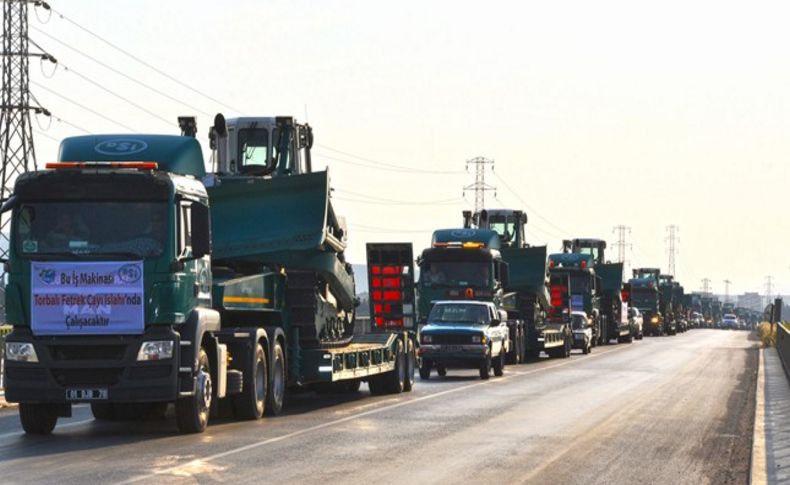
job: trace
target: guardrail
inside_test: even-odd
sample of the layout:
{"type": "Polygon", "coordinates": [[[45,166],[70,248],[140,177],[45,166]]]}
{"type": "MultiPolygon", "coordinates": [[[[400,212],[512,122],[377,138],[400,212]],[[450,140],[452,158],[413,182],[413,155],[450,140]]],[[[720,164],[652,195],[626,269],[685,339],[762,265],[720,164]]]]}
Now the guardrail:
{"type": "Polygon", "coordinates": [[[784,323],[777,323],[776,334],[776,348],[779,355],[788,378],[790,378],[790,332],[784,323]]]}

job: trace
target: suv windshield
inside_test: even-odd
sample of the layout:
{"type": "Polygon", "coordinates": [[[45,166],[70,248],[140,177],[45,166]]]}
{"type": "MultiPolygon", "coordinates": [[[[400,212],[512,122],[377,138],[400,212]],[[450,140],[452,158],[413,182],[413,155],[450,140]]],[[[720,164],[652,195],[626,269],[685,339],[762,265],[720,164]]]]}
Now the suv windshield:
{"type": "Polygon", "coordinates": [[[428,320],[428,324],[454,324],[458,323],[489,324],[491,320],[488,307],[484,305],[476,304],[466,304],[461,303],[457,304],[440,304],[433,307],[429,315],[428,320]]]}
{"type": "Polygon", "coordinates": [[[141,257],[159,256],[164,250],[167,231],[167,205],[163,202],[46,202],[22,204],[18,210],[15,228],[15,242],[17,251],[23,255],[70,254],[94,255],[123,253],[141,257]]]}

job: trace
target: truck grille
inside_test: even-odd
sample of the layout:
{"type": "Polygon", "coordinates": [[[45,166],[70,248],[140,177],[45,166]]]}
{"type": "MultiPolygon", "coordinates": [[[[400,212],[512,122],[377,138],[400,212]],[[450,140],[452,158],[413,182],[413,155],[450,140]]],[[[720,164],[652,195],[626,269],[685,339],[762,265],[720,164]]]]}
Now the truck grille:
{"type": "Polygon", "coordinates": [[[126,349],[126,345],[51,345],[50,350],[53,360],[58,361],[99,360],[123,360],[126,349]]]}
{"type": "Polygon", "coordinates": [[[432,335],[432,344],[471,344],[471,335],[459,335],[445,334],[443,335],[432,335]]]}

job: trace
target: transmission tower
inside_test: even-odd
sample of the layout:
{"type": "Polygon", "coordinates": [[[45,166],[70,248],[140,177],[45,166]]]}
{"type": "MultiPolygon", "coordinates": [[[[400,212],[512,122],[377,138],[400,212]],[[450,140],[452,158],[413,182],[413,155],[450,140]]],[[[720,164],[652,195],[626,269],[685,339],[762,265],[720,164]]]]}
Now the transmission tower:
{"type": "MultiPolygon", "coordinates": [[[[30,113],[50,115],[48,111],[41,107],[29,90],[29,58],[35,56],[55,63],[54,57],[42,52],[32,54],[29,49],[28,26],[28,6],[31,4],[47,9],[51,8],[45,2],[29,0],[3,0],[2,67],[2,92],[0,103],[0,150],[2,154],[2,167],[0,171],[0,201],[6,201],[12,192],[14,181],[18,175],[36,167],[36,162],[30,113]]],[[[9,218],[0,215],[0,251],[3,257],[7,256],[9,244],[8,226],[9,218]]],[[[0,283],[4,283],[6,277],[0,267],[0,283]]],[[[33,42],[34,47],[39,47],[33,42]]]]}
{"type": "Polygon", "coordinates": [[[626,250],[631,248],[632,244],[626,243],[626,233],[630,235],[631,228],[627,226],[623,225],[618,225],[613,228],[613,232],[617,234],[617,241],[613,246],[617,248],[618,258],[618,262],[625,263],[626,259],[626,250]]]}
{"type": "Polygon", "coordinates": [[[492,171],[494,166],[494,161],[483,157],[477,157],[466,161],[466,166],[468,171],[470,165],[473,165],[475,170],[475,182],[472,184],[464,187],[464,195],[467,190],[473,190],[475,195],[475,212],[478,213],[485,208],[485,193],[489,191],[496,191],[495,187],[490,185],[485,182],[485,176],[486,166],[490,164],[492,171]]]}
{"type": "Polygon", "coordinates": [[[724,280],[725,288],[725,303],[728,303],[729,301],[729,290],[731,282],[730,280],[726,279],[724,280]]]}
{"type": "Polygon", "coordinates": [[[702,290],[704,294],[709,294],[711,291],[710,285],[711,281],[710,278],[704,278],[701,280],[702,284],[702,290]]]}
{"type": "Polygon", "coordinates": [[[673,276],[675,276],[676,270],[675,268],[676,256],[678,252],[677,243],[679,242],[677,234],[679,230],[678,226],[674,225],[667,226],[668,235],[666,239],[668,245],[667,249],[668,257],[668,273],[673,276]]]}

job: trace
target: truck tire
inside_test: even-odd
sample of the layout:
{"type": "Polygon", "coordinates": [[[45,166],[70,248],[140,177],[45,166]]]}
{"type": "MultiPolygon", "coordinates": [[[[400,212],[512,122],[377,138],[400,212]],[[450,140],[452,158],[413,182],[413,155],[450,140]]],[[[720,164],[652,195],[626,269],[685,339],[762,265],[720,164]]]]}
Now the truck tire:
{"type": "Polygon", "coordinates": [[[588,342],[586,342],[582,350],[583,354],[589,354],[591,351],[591,344],[588,340],[588,342]]]}
{"type": "Polygon", "coordinates": [[[441,377],[445,377],[447,374],[447,370],[446,366],[442,365],[437,365],[437,375],[441,377]]]}
{"type": "Polygon", "coordinates": [[[235,415],[238,419],[251,420],[260,419],[263,415],[265,410],[268,398],[268,369],[266,357],[263,347],[260,343],[256,343],[255,349],[251,354],[243,370],[243,391],[239,394],[232,396],[235,415]]]}
{"type": "Polygon", "coordinates": [[[270,363],[271,367],[271,377],[267,389],[265,409],[265,414],[271,416],[275,416],[280,414],[284,406],[286,391],[286,376],[285,355],[281,344],[278,340],[275,344],[273,349],[270,363]]]}
{"type": "Polygon", "coordinates": [[[359,392],[361,385],[361,380],[359,379],[353,379],[355,380],[350,380],[345,382],[345,387],[346,392],[351,393],[355,393],[359,392]]]}
{"type": "Polygon", "coordinates": [[[483,360],[480,364],[479,373],[481,379],[485,380],[489,379],[492,363],[490,353],[483,360]]]}
{"type": "Polygon", "coordinates": [[[405,383],[408,378],[407,373],[407,354],[404,348],[404,343],[402,340],[398,340],[395,361],[395,367],[393,371],[384,375],[385,391],[389,394],[397,394],[403,392],[405,389],[405,383]]]}
{"type": "Polygon", "coordinates": [[[539,360],[540,356],[540,350],[537,350],[531,349],[526,351],[526,359],[524,360],[535,361],[539,360]]]}
{"type": "Polygon", "coordinates": [[[37,435],[47,435],[51,434],[58,420],[57,411],[55,405],[47,403],[19,403],[19,414],[21,423],[25,433],[37,435]]]}
{"type": "Polygon", "coordinates": [[[419,375],[422,380],[429,380],[433,363],[428,359],[423,358],[419,370],[419,375]]]}
{"type": "Polygon", "coordinates": [[[407,340],[408,346],[408,351],[405,356],[406,364],[406,370],[403,389],[404,392],[410,392],[413,388],[415,381],[416,353],[415,352],[414,345],[411,340],[407,340]]]}
{"type": "Polygon", "coordinates": [[[176,401],[175,406],[176,421],[179,432],[184,433],[197,433],[205,431],[208,424],[209,417],[213,395],[213,385],[211,375],[211,370],[208,356],[204,348],[201,346],[198,356],[198,362],[195,394],[191,396],[180,398],[176,401]]]}
{"type": "Polygon", "coordinates": [[[506,363],[506,358],[504,348],[500,353],[498,357],[493,361],[493,365],[494,375],[498,377],[503,376],[506,363]]]}
{"type": "Polygon", "coordinates": [[[95,402],[90,404],[91,411],[93,416],[95,420],[102,421],[111,421],[115,419],[114,407],[112,403],[95,402]]]}

